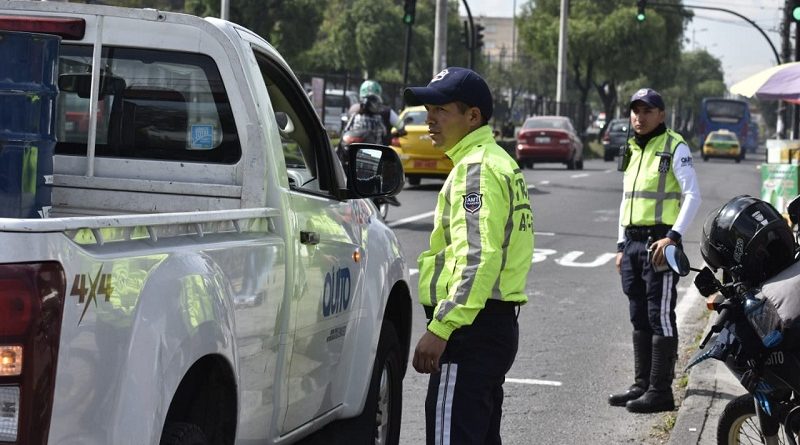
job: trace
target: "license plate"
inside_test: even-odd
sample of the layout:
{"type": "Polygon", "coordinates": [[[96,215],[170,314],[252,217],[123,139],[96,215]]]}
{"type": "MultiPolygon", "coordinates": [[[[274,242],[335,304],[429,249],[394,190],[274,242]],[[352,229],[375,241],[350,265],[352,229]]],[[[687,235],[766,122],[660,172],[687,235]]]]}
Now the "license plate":
{"type": "Polygon", "coordinates": [[[437,162],[436,160],[415,160],[413,164],[415,168],[428,169],[432,169],[436,168],[437,162]]]}
{"type": "Polygon", "coordinates": [[[545,136],[541,136],[539,137],[535,137],[534,142],[534,143],[539,144],[543,144],[550,143],[551,140],[550,137],[545,136]]]}

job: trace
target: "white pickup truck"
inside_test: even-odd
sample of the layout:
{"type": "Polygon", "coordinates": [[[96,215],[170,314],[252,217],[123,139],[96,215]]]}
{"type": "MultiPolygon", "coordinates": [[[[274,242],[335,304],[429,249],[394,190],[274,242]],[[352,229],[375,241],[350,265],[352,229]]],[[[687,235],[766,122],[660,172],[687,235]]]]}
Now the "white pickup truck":
{"type": "Polygon", "coordinates": [[[255,33],[227,21],[159,11],[52,2],[0,1],[0,30],[60,35],[53,171],[47,182],[51,201],[42,218],[0,218],[0,444],[291,444],[324,427],[356,444],[399,442],[402,383],[408,359],[411,313],[408,269],[397,240],[366,197],[392,195],[401,189],[402,168],[393,150],[382,146],[353,145],[347,169],[337,160],[323,127],[300,83],[277,51],[255,33]]]}

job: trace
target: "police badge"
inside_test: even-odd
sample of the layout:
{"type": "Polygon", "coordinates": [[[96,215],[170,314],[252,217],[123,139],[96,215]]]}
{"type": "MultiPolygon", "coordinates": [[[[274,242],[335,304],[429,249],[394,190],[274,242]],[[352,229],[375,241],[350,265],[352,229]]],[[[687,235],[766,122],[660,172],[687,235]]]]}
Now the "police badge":
{"type": "Polygon", "coordinates": [[[466,211],[470,213],[475,213],[481,208],[482,204],[482,194],[471,192],[463,197],[463,206],[466,211]]]}

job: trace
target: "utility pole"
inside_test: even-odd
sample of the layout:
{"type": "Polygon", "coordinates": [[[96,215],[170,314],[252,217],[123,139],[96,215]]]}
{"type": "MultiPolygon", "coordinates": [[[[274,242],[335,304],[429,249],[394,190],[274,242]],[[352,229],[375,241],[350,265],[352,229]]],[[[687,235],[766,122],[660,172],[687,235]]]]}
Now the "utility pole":
{"type": "Polygon", "coordinates": [[[433,77],[446,67],[447,31],[447,0],[436,0],[434,45],[433,56],[433,77]]]}
{"type": "Polygon", "coordinates": [[[558,53],[558,63],[556,103],[556,114],[561,116],[561,104],[565,97],[566,71],[567,45],[567,29],[568,7],[569,3],[568,0],[561,0],[559,36],[558,53]]]}
{"type": "MultiPolygon", "coordinates": [[[[786,0],[785,2],[783,19],[781,25],[781,50],[782,62],[788,62],[792,60],[791,54],[790,29],[791,0],[786,0]]],[[[788,120],[788,108],[784,106],[783,101],[778,101],[776,130],[780,139],[786,139],[787,135],[786,124],[788,120]]]]}
{"type": "Polygon", "coordinates": [[[220,18],[224,20],[229,20],[230,0],[221,0],[220,13],[220,18]]]}
{"type": "Polygon", "coordinates": [[[475,25],[473,19],[467,0],[463,0],[463,4],[464,4],[467,15],[469,28],[465,36],[468,50],[468,69],[474,69],[475,51],[476,45],[477,47],[475,25]]]}

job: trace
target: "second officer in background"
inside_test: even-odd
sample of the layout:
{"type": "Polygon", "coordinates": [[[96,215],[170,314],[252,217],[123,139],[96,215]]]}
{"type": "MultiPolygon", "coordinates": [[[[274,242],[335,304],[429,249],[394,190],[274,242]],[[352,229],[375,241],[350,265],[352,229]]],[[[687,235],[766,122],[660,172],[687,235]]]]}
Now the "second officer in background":
{"type": "Polygon", "coordinates": [[[674,410],[674,401],[671,387],[677,355],[678,335],[675,312],[678,276],[667,267],[664,256],[664,248],[668,245],[681,245],[681,238],[697,213],[701,200],[699,187],[693,165],[691,151],[681,135],[665,127],[665,104],[660,94],[648,87],[634,92],[629,105],[631,123],[636,135],[629,140],[621,161],[624,172],[624,192],[620,208],[616,268],[621,275],[622,289],[628,298],[634,355],[634,383],[624,392],[611,395],[608,400],[612,406],[625,406],[629,412],[644,413],[674,410]]]}

